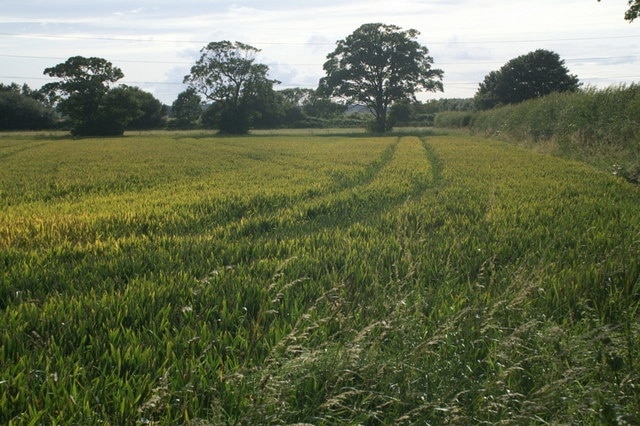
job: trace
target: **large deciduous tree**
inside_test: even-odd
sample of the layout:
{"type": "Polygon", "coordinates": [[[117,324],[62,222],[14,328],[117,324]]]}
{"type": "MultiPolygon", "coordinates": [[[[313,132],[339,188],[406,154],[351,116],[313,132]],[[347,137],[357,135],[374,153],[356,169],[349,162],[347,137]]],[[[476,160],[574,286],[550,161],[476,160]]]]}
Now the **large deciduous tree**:
{"type": "Polygon", "coordinates": [[[487,109],[504,104],[514,104],[530,99],[544,96],[553,92],[576,91],[580,85],[578,78],[570,73],[557,53],[542,49],[515,58],[509,61],[497,71],[490,72],[480,84],[474,98],[476,106],[480,109],[487,109]]]}
{"type": "Polygon", "coordinates": [[[415,101],[415,93],[420,90],[433,91],[442,90],[442,70],[432,68],[433,60],[427,48],[416,41],[419,32],[413,29],[403,30],[399,26],[376,23],[369,23],[361,26],[346,38],[337,42],[336,49],[327,56],[327,60],[323,67],[327,75],[319,81],[319,91],[326,95],[345,98],[349,103],[366,105],[375,117],[373,130],[380,133],[388,131],[387,113],[390,106],[395,102],[409,99],[415,101]]]}
{"type": "Polygon", "coordinates": [[[202,95],[208,100],[216,104],[217,121],[220,131],[228,133],[246,133],[251,123],[251,117],[257,112],[252,110],[258,98],[265,97],[265,93],[272,92],[276,81],[268,79],[268,65],[255,63],[256,55],[260,50],[240,42],[221,41],[210,43],[201,50],[201,56],[191,70],[190,74],[184,77],[184,81],[191,88],[202,95]]]}
{"type": "Polygon", "coordinates": [[[56,102],[61,112],[71,120],[73,134],[82,136],[95,135],[122,135],[127,124],[141,114],[137,104],[131,101],[132,97],[125,90],[110,94],[110,85],[125,76],[122,71],[103,58],[75,56],[62,63],[44,70],[44,74],[61,80],[43,86],[42,91],[48,93],[49,97],[56,102]]]}

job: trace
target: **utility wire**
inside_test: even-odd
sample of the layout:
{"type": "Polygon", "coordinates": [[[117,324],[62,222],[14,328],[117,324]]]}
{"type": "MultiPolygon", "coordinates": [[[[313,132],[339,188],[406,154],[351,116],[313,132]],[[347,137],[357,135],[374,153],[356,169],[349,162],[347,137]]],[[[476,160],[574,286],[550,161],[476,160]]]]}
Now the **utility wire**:
{"type": "MultiPolygon", "coordinates": [[[[156,64],[183,65],[191,65],[195,61],[165,61],[143,60],[114,59],[110,62],[125,63],[156,64]]],[[[562,58],[566,61],[579,62],[626,59],[629,60],[638,58],[637,56],[629,55],[624,56],[612,56],[596,57],[574,58],[562,58]]],[[[504,62],[499,60],[491,61],[471,61],[449,62],[437,62],[434,64],[439,66],[444,65],[450,66],[467,65],[494,64],[499,64],[504,62]]],[[[65,60],[68,58],[47,56],[22,55],[0,54],[1,57],[20,59],[36,59],[59,60],[65,60]]],[[[265,65],[274,66],[284,64],[294,66],[322,66],[321,63],[283,63],[268,63],[265,65]]]]}
{"type": "MultiPolygon", "coordinates": [[[[95,36],[64,35],[46,34],[27,34],[0,32],[0,36],[24,38],[44,38],[80,40],[124,41],[126,42],[159,43],[207,44],[211,41],[193,40],[166,40],[151,38],[138,38],[95,36]]],[[[640,33],[635,35],[600,36],[559,38],[545,39],[530,39],[490,40],[485,40],[479,39],[472,41],[460,40],[442,41],[431,41],[427,44],[434,45],[471,44],[488,44],[521,43],[546,42],[576,41],[603,40],[634,38],[640,37],[640,33]]],[[[335,42],[300,42],[260,41],[248,42],[248,44],[263,45],[335,45],[335,42]]]]}

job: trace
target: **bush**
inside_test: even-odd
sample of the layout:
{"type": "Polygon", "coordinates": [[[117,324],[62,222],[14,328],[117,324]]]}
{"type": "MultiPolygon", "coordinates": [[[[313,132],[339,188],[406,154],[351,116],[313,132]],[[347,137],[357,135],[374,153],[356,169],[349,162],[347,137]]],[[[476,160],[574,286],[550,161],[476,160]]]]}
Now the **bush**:
{"type": "Polygon", "coordinates": [[[470,128],[475,132],[490,136],[499,136],[510,139],[535,142],[553,140],[564,146],[586,148],[605,146],[621,148],[630,148],[635,146],[640,138],[640,86],[634,84],[630,86],[619,86],[601,90],[591,88],[575,93],[555,93],[542,98],[532,100],[516,105],[507,106],[477,113],[473,118],[470,128]]]}
{"type": "Polygon", "coordinates": [[[56,122],[54,112],[36,100],[20,93],[12,91],[4,91],[0,93],[0,130],[33,130],[50,129],[55,127],[56,122]]]}
{"type": "MultiPolygon", "coordinates": [[[[520,143],[547,144],[557,154],[587,162],[632,182],[640,182],[640,153],[638,149],[640,142],[640,85],[633,84],[629,86],[616,86],[601,90],[590,88],[574,93],[555,93],[542,98],[524,102],[520,104],[502,107],[475,113],[469,129],[474,133],[520,143]]],[[[439,126],[450,127],[457,127],[450,123],[441,122],[439,126]]]]}
{"type": "Polygon", "coordinates": [[[456,128],[460,128],[469,126],[473,117],[473,113],[466,111],[445,111],[437,113],[435,116],[434,123],[434,127],[456,128]]]}

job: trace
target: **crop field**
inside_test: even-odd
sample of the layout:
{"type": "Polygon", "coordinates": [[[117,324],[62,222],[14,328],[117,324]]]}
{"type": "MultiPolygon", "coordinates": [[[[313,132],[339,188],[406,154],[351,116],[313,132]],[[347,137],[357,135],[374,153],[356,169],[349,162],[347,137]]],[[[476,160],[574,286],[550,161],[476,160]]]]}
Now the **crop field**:
{"type": "Polygon", "coordinates": [[[534,153],[516,146],[477,137],[431,134],[372,136],[360,133],[315,135],[285,132],[235,138],[189,133],[130,134],[122,138],[71,139],[61,135],[7,134],[0,136],[0,424],[164,425],[275,424],[637,424],[640,420],[640,188],[581,163],[534,153]]]}

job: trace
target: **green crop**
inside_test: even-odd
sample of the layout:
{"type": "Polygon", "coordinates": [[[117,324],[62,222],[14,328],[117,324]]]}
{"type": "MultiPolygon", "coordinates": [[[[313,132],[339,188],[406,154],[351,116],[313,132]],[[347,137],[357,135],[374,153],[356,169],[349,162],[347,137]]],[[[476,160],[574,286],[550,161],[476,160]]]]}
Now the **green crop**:
{"type": "Polygon", "coordinates": [[[640,183],[640,160],[638,154],[638,144],[640,140],[640,85],[633,84],[629,86],[615,86],[600,90],[589,88],[573,93],[555,93],[520,103],[471,114],[450,112],[436,119],[436,125],[447,127],[460,127],[461,120],[465,118],[472,132],[526,145],[567,158],[578,159],[589,163],[636,183],[640,183]]]}
{"type": "Polygon", "coordinates": [[[4,135],[0,143],[0,424],[35,424],[480,424],[632,424],[640,417],[640,329],[637,312],[640,293],[640,190],[620,179],[577,162],[558,159],[486,139],[457,136],[416,136],[318,135],[290,133],[229,137],[179,133],[139,134],[116,139],[70,139],[50,136],[4,135]]]}

